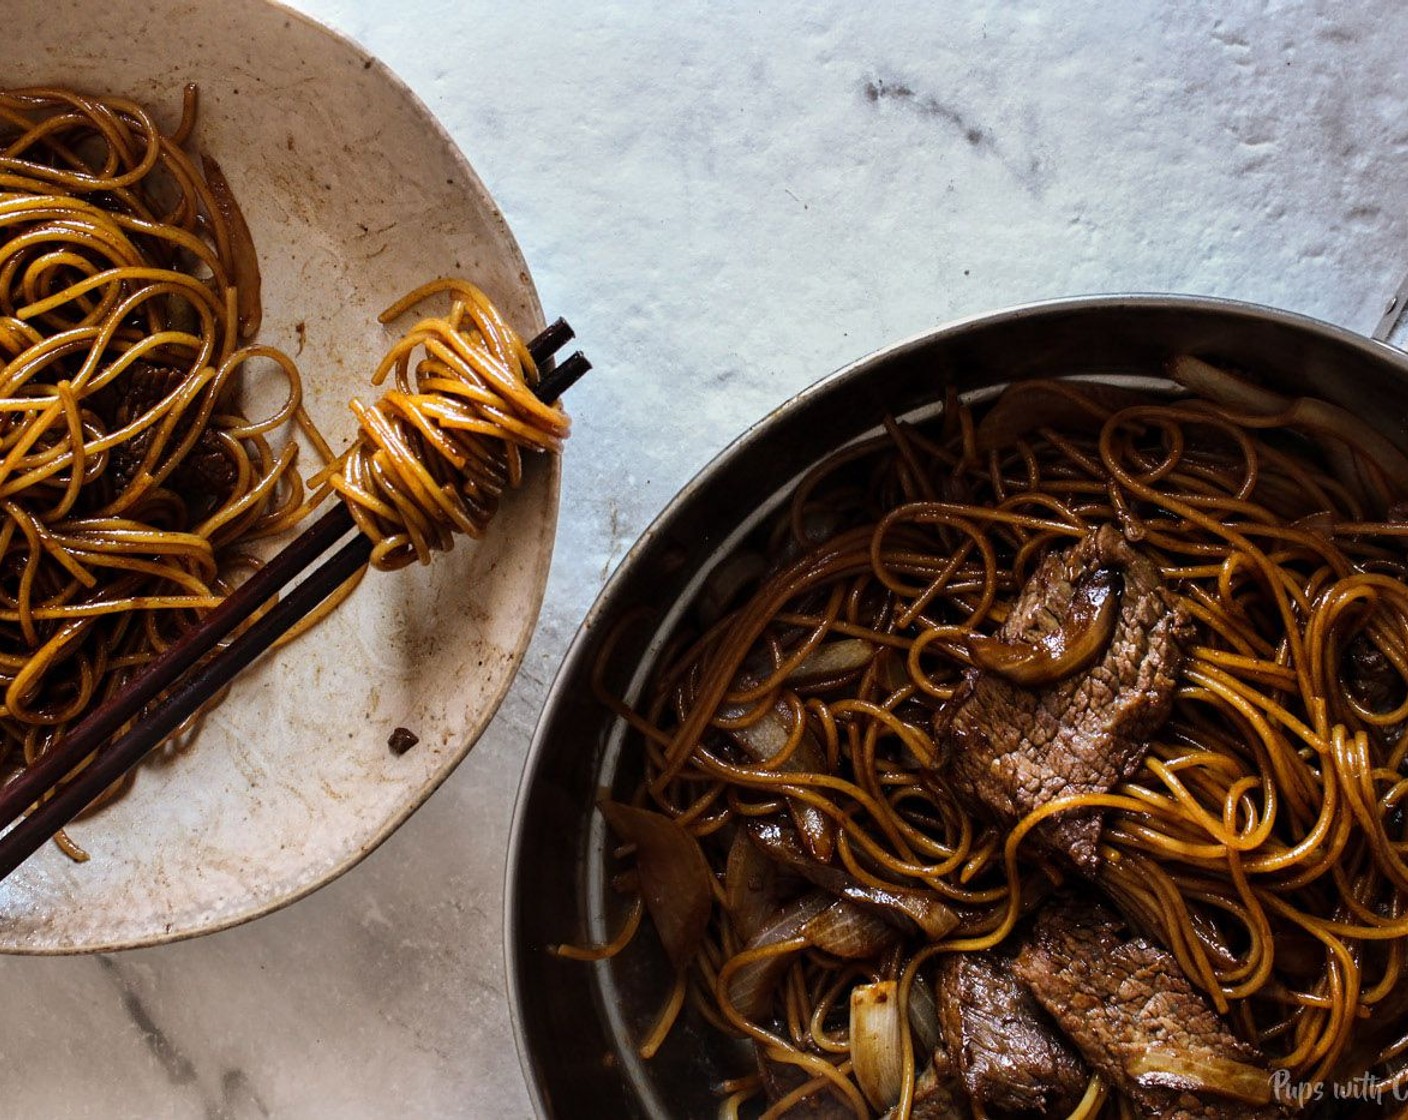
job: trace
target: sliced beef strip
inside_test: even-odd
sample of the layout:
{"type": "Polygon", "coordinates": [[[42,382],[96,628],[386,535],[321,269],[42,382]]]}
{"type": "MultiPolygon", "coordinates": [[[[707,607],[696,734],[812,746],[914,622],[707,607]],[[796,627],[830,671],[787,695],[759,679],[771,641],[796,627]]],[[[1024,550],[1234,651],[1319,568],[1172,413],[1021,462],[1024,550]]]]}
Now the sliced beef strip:
{"type": "MultiPolygon", "coordinates": [[[[1061,625],[1084,581],[1103,571],[1115,571],[1123,578],[1118,615],[1109,644],[1090,668],[1044,688],[1020,687],[993,671],[971,671],[966,694],[951,711],[949,726],[949,780],[960,799],[1009,827],[1037,808],[1068,795],[1106,792],[1139,769],[1151,736],[1168,717],[1189,625],[1150,560],[1138,554],[1112,525],[1102,526],[1065,551],[1045,555],[1013,604],[998,636],[1007,643],[1035,642],[1061,625]]],[[[1089,873],[1099,868],[1098,844],[1104,814],[1097,810],[1076,810],[1048,819],[1036,827],[1035,837],[1089,873]]]]}
{"type": "Polygon", "coordinates": [[[1086,1089],[1089,1078],[1085,1065],[1013,974],[1010,962],[992,951],[948,954],[939,968],[936,985],[940,1030],[968,1096],[989,1110],[1063,1117],[1072,1111],[1086,1089]]]}
{"type": "Polygon", "coordinates": [[[1097,903],[1063,898],[1047,905],[1014,961],[1014,973],[1073,1042],[1092,1069],[1132,1100],[1146,1120],[1278,1120],[1287,1114],[1279,1104],[1253,1105],[1219,1096],[1141,1082],[1133,1071],[1135,1060],[1154,1051],[1169,1051],[1194,1060],[1239,1062],[1265,1068],[1265,1061],[1255,1049],[1239,1040],[1193,987],[1171,953],[1140,937],[1130,936],[1112,912],[1097,903]]]}

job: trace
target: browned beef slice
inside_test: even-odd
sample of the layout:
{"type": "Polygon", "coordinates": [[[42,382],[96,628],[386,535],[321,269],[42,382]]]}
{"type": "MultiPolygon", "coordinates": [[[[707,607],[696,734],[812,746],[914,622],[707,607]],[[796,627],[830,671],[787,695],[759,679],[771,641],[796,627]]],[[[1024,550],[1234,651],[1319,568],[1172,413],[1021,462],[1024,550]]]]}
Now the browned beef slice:
{"type": "Polygon", "coordinates": [[[1137,1081],[1132,1069],[1135,1060],[1152,1052],[1169,1052],[1194,1060],[1226,1060],[1264,1067],[1264,1060],[1253,1048],[1236,1038],[1184,975],[1172,954],[1142,938],[1129,936],[1113,913],[1098,904],[1062,899],[1047,905],[1014,962],[1014,972],[1077,1047],[1092,1069],[1132,1100],[1147,1120],[1277,1120],[1286,1114],[1277,1104],[1253,1105],[1213,1095],[1137,1081]]]}
{"type": "MultiPolygon", "coordinates": [[[[1067,550],[1044,556],[1014,603],[999,635],[1006,643],[1029,642],[1059,627],[1083,580],[1104,569],[1122,574],[1119,611],[1109,645],[1090,668],[1044,688],[1025,688],[989,671],[971,673],[969,693],[956,707],[950,725],[951,746],[950,781],[960,797],[1008,826],[1053,800],[1077,794],[1106,792],[1139,769],[1151,735],[1169,716],[1187,624],[1152,562],[1136,553],[1115,527],[1106,524],[1067,550]]],[[[1089,872],[1099,867],[1098,844],[1103,816],[1098,810],[1075,810],[1048,819],[1036,828],[1036,837],[1089,872]]]]}
{"type": "Polygon", "coordinates": [[[1065,1116],[1076,1106],[1090,1079],[1083,1062],[1012,973],[1010,962],[992,952],[948,954],[939,969],[936,988],[941,1033],[969,1097],[991,1110],[1065,1116]]]}

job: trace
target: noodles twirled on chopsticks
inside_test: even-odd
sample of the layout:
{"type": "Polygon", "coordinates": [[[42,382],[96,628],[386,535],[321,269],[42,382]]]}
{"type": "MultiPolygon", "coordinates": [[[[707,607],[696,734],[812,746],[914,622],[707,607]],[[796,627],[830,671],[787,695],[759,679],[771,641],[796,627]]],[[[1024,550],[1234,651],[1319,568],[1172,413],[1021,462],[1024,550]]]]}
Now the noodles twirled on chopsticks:
{"type": "Polygon", "coordinates": [[[379,385],[394,369],[396,386],[371,407],[351,402],[359,421],[359,441],[332,466],[331,485],[349,505],[358,526],[375,542],[371,563],[381,569],[428,561],[432,551],[451,547],[453,533],[481,536],[506,489],[521,484],[524,451],[559,451],[570,425],[561,409],[539,400],[532,391],[538,372],[524,344],[480,290],[462,281],[446,280],[423,285],[386,310],[381,319],[388,323],[433,294],[450,293],[452,306],[447,316],[423,319],[409,329],[384,357],[372,380],[379,385]]]}

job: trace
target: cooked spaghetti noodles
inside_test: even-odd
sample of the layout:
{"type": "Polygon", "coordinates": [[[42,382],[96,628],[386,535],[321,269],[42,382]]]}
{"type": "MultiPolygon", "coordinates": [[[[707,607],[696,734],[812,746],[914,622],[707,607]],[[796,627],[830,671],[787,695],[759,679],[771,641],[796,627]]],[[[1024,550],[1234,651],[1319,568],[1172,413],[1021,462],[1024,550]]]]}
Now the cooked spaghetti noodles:
{"type": "Polygon", "coordinates": [[[302,411],[298,371],[285,354],[249,342],[259,324],[258,275],[249,235],[217,166],[191,157],[182,146],[194,126],[195,94],[189,90],[181,124],[172,135],[163,134],[144,107],[122,98],[97,99],[58,88],[0,93],[0,546],[0,732],[12,765],[32,760],[224,595],[247,558],[244,545],[288,528],[305,510],[294,445],[280,435],[302,411]],[[267,416],[250,419],[238,410],[244,368],[256,360],[288,385],[282,403],[267,416]]]}
{"type": "MultiPolygon", "coordinates": [[[[391,568],[450,544],[451,533],[481,534],[504,489],[520,481],[522,450],[556,449],[568,430],[564,414],[531,396],[537,372],[521,341],[477,288],[455,280],[425,286],[387,311],[386,322],[437,291],[453,295],[449,316],[427,318],[391,349],[375,378],[396,370],[396,388],[371,409],[354,403],[362,427],[355,447],[337,460],[303,410],[299,372],[289,356],[253,341],[261,318],[259,268],[249,230],[219,167],[208,155],[192,156],[197,96],[191,87],[177,129],[164,134],[145,107],[126,98],[90,96],[60,88],[0,91],[0,641],[0,744],[10,768],[30,763],[217,603],[256,561],[248,546],[291,527],[322,497],[337,490],[375,542],[374,564],[391,568]],[[300,428],[324,463],[311,501],[299,473],[291,426],[300,428]],[[263,417],[242,414],[242,388],[257,375],[263,394],[283,380],[282,401],[263,417]]],[[[61,835],[60,844],[78,859],[84,854],[61,835]]]]}
{"type": "Polygon", "coordinates": [[[539,400],[531,389],[537,382],[537,371],[525,345],[481,291],[464,281],[446,280],[423,285],[383,312],[382,321],[391,322],[428,297],[445,292],[452,297],[448,315],[420,320],[385,355],[372,380],[379,385],[394,369],[396,386],[369,408],[354,400],[351,405],[359,421],[359,439],[331,470],[331,485],[346,501],[360,529],[374,541],[372,565],[392,569],[450,547],[455,533],[479,538],[496,511],[504,491],[522,483],[524,451],[559,451],[570,425],[562,409],[539,400]]]}
{"type": "MultiPolygon", "coordinates": [[[[1053,890],[1077,887],[1115,902],[1132,928],[1166,950],[1231,1032],[1294,1085],[1372,1076],[1385,1094],[1408,1077],[1408,1005],[1401,982],[1408,925],[1408,530],[1396,502],[1408,495],[1404,457],[1329,405],[1279,398],[1187,358],[1171,372],[1206,395],[1170,400],[1080,381],[1018,383],[985,413],[950,399],[939,426],[890,421],[882,435],[828,457],[802,480],[769,531],[716,569],[690,630],[675,633],[635,705],[604,697],[630,725],[645,771],[632,803],[677,824],[705,853],[711,874],[699,883],[681,865],[672,871],[679,898],[695,892],[708,913],[688,939],[662,936],[693,1014],[754,1046],[759,1071],[728,1084],[721,1114],[783,1115],[799,1100],[864,1117],[892,1108],[902,1118],[939,1082],[933,983],[945,958],[992,949],[1007,955],[1053,890]],[[1058,796],[1010,825],[972,807],[954,784],[952,722],[1021,593],[1045,558],[1064,553],[1108,525],[1155,567],[1179,616],[1191,626],[1167,717],[1143,745],[1137,768],[1107,791],[1058,796]],[[857,1050],[857,998],[893,981],[899,1009],[888,1069],[857,1050]],[[1046,821],[1103,810],[1097,871],[1060,858],[1037,842],[1046,821]],[[836,898],[856,900],[841,939],[817,909],[836,898]],[[921,904],[951,916],[933,932],[916,920],[921,904]]],[[[1146,1080],[1266,1102],[1270,1079],[1237,1063],[1161,1074],[1162,1053],[1140,1066],[1146,1080]]],[[[1070,1115],[1106,1120],[1134,1114],[1121,1089],[1093,1075],[1070,1115]]],[[[644,834],[608,816],[628,861],[659,855],[644,834]]],[[[624,890],[661,889],[661,872],[641,866],[617,879],[624,890]]],[[[959,1092],[948,1115],[984,1114],[959,1092]]],[[[670,1024],[655,1023],[641,1052],[654,1051],[670,1024]]]]}

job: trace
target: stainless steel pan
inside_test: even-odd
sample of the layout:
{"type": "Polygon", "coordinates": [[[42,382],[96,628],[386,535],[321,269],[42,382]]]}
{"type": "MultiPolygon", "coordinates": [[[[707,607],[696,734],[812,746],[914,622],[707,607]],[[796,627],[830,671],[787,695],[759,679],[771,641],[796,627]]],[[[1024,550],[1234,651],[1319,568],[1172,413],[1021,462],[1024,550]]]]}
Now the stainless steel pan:
{"type": "Polygon", "coordinates": [[[646,937],[615,962],[587,964],[552,957],[549,944],[600,942],[619,926],[618,902],[607,886],[606,835],[592,807],[601,787],[630,787],[638,771],[618,750],[620,733],[609,713],[593,699],[589,678],[605,639],[624,613],[648,606],[651,619],[624,632],[606,682],[616,694],[630,696],[653,649],[697,592],[704,575],[779,502],[797,476],[832,449],[878,429],[883,417],[934,408],[949,384],[966,393],[1012,381],[1076,373],[1158,378],[1169,355],[1189,353],[1247,371],[1280,390],[1320,395],[1348,408],[1408,447],[1408,357],[1394,348],[1330,325],[1276,310],[1222,300],[1161,296],[1071,298],[961,321],[867,357],[818,383],[752,427],[681,491],[626,557],[587,616],[550,691],[530,752],[519,795],[508,868],[507,929],[509,984],[520,1051],[536,1107],[547,1117],[713,1117],[718,1107],[712,1085],[741,1071],[736,1050],[707,1030],[677,1029],[658,1057],[643,1063],[632,1049],[667,993],[662,959],[646,937]]]}

